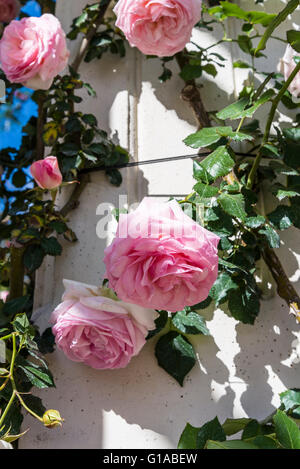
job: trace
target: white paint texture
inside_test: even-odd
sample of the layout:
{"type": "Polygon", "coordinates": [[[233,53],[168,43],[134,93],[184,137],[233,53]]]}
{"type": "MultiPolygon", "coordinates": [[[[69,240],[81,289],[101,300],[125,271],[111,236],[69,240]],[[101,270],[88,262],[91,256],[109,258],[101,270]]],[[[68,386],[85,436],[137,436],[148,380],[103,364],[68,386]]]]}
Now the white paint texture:
{"type": "MultiPolygon", "coordinates": [[[[254,326],[240,325],[221,310],[205,311],[212,337],[193,338],[199,362],[188,376],[183,389],[158,366],[154,356],[154,341],[150,341],[126,369],[100,372],[69,361],[58,351],[48,357],[58,388],[39,393],[48,407],[60,410],[66,421],[61,429],[48,430],[28,417],[24,425],[32,429],[21,441],[21,448],[175,448],[186,421],[197,426],[218,415],[221,421],[228,417],[250,416],[262,418],[269,414],[278,403],[278,393],[289,387],[299,386],[299,366],[291,367],[288,359],[294,332],[299,329],[280,298],[276,297],[262,303],[261,315],[254,326]]],[[[175,72],[173,80],[161,85],[157,78],[161,72],[159,60],[146,60],[135,50],[130,50],[124,60],[107,55],[101,61],[81,66],[82,77],[96,88],[98,97],[94,99],[85,97],[83,110],[95,113],[101,126],[114,134],[131,153],[134,159],[141,160],[191,153],[181,140],[195,129],[191,111],[179,98],[182,82],[175,72]]],[[[39,323],[46,325],[49,311],[57,305],[62,293],[62,278],[68,278],[94,284],[100,283],[104,274],[103,251],[108,241],[98,239],[95,232],[97,223],[96,208],[100,202],[117,203],[118,194],[128,194],[130,203],[140,201],[145,194],[164,197],[189,193],[193,185],[191,160],[123,170],[124,182],[119,191],[109,185],[101,173],[93,174],[91,180],[81,199],[80,207],[70,215],[71,224],[80,239],[74,246],[64,242],[63,255],[55,260],[47,260],[37,276],[36,305],[40,313],[39,323]]],[[[248,71],[231,68],[233,60],[246,58],[236,46],[222,45],[218,50],[230,60],[215,80],[206,75],[201,79],[204,89],[202,93],[207,109],[219,109],[231,102],[247,76],[248,71]]],[[[285,233],[279,255],[295,286],[299,288],[299,261],[300,257],[299,232],[293,229],[285,233]]],[[[87,0],[58,0],[58,13],[66,30],[87,0]]],[[[273,42],[267,58],[259,61],[265,69],[273,70],[285,47],[281,42],[273,42]]],[[[204,44],[215,42],[214,33],[196,32],[194,38],[204,44]]],[[[278,12],[285,4],[278,0],[264,2],[270,12],[278,12]]],[[[244,8],[252,9],[254,1],[240,1],[244,8]]],[[[238,25],[230,21],[231,34],[238,32],[238,25]]],[[[283,26],[277,34],[285,35],[283,26]]]]}

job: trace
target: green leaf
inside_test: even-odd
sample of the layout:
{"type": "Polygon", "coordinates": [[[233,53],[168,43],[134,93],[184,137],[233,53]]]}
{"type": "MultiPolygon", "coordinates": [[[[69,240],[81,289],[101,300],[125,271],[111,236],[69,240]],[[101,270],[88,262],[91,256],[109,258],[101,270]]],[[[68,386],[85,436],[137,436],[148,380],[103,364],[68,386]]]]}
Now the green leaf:
{"type": "Polygon", "coordinates": [[[0,311],[0,326],[2,326],[10,322],[15,315],[24,311],[24,310],[28,305],[29,300],[29,296],[24,296],[11,300],[7,301],[3,306],[2,311],[0,311]]]}
{"type": "Polygon", "coordinates": [[[209,63],[210,64],[207,64],[203,66],[202,67],[203,70],[208,74],[214,77],[217,75],[217,71],[215,66],[213,64],[209,63]]]}
{"type": "Polygon", "coordinates": [[[262,229],[259,230],[259,233],[263,235],[266,239],[268,243],[271,248],[279,248],[280,246],[280,238],[278,234],[271,226],[267,225],[262,229]]]}
{"type": "Polygon", "coordinates": [[[187,423],[185,428],[182,433],[178,444],[178,449],[197,449],[197,436],[200,428],[194,427],[188,423],[187,423]]]}
{"type": "Polygon", "coordinates": [[[201,199],[210,198],[211,198],[217,195],[219,191],[218,187],[210,186],[210,185],[199,182],[192,188],[197,192],[201,199]]]}
{"type": "Polygon", "coordinates": [[[231,157],[228,151],[226,146],[220,146],[200,163],[199,164],[204,171],[203,179],[205,183],[207,174],[212,181],[220,177],[227,175],[231,170],[234,166],[235,162],[231,157]]]}
{"type": "Polygon", "coordinates": [[[275,210],[269,214],[268,213],[268,218],[269,220],[277,229],[284,230],[288,228],[293,225],[293,212],[291,208],[291,207],[283,205],[278,205],[275,210]]]}
{"type": "Polygon", "coordinates": [[[186,145],[196,149],[205,147],[210,146],[215,143],[219,141],[223,137],[227,137],[237,141],[252,140],[252,136],[238,132],[233,131],[232,127],[227,126],[223,127],[214,127],[204,128],[197,132],[188,136],[184,141],[186,145]]]}
{"type": "Polygon", "coordinates": [[[61,255],[62,251],[62,247],[59,243],[55,237],[50,237],[48,238],[43,238],[41,242],[41,245],[45,252],[45,254],[53,256],[57,256],[61,255]]]}
{"type": "Polygon", "coordinates": [[[242,431],[251,420],[252,419],[246,418],[242,418],[238,419],[227,419],[222,426],[226,435],[230,436],[239,432],[242,431]]]}
{"type": "Polygon", "coordinates": [[[198,432],[197,439],[197,449],[204,449],[208,440],[213,440],[217,441],[222,442],[226,440],[226,435],[217,417],[214,417],[216,418],[208,422],[201,427],[198,432]]]}
{"type": "Polygon", "coordinates": [[[217,306],[226,299],[229,291],[232,290],[237,289],[238,285],[234,282],[229,274],[225,272],[221,272],[223,273],[220,273],[210,292],[210,296],[215,300],[216,306],[217,306]]]}
{"type": "Polygon", "coordinates": [[[122,183],[122,176],[119,170],[115,169],[106,169],[106,174],[111,184],[117,187],[119,187],[122,183]]]}
{"type": "Polygon", "coordinates": [[[149,331],[148,335],[146,339],[147,340],[148,340],[156,335],[163,330],[167,323],[168,319],[168,312],[163,310],[161,311],[159,311],[159,317],[155,320],[155,324],[156,326],[155,330],[149,331]]]}
{"type": "Polygon", "coordinates": [[[211,335],[206,325],[204,318],[197,313],[192,311],[188,313],[185,310],[177,312],[173,317],[172,320],[173,325],[181,332],[184,334],[190,334],[197,335],[195,334],[211,335]]]}
{"type": "Polygon", "coordinates": [[[206,448],[210,450],[221,450],[225,449],[236,450],[249,450],[258,449],[258,447],[250,443],[239,440],[231,440],[222,442],[214,441],[208,441],[206,448]]]}
{"type": "Polygon", "coordinates": [[[245,223],[246,226],[250,228],[254,229],[258,228],[266,223],[266,220],[264,216],[258,215],[258,216],[246,218],[245,223]]]}
{"type": "Polygon", "coordinates": [[[35,330],[33,326],[30,323],[26,314],[24,313],[22,314],[18,314],[15,318],[12,324],[15,331],[19,332],[22,334],[28,334],[33,338],[35,334],[35,330]]]}
{"type": "Polygon", "coordinates": [[[23,364],[19,364],[19,368],[23,371],[28,379],[32,384],[38,388],[42,389],[44,388],[55,387],[53,378],[51,372],[47,369],[43,367],[39,367],[28,364],[24,365],[23,364]]]}
{"type": "Polygon", "coordinates": [[[300,449],[300,431],[297,425],[293,420],[286,416],[286,414],[279,409],[273,419],[275,426],[275,430],[277,438],[280,444],[286,449],[300,449]]]}
{"type": "Polygon", "coordinates": [[[231,104],[216,114],[217,118],[221,119],[222,120],[239,118],[240,114],[244,110],[250,100],[246,97],[245,97],[243,98],[242,98],[236,102],[231,104]]]}
{"type": "Polygon", "coordinates": [[[275,93],[273,89],[269,89],[264,93],[262,95],[252,106],[245,110],[241,112],[239,117],[242,118],[248,117],[252,117],[253,115],[259,107],[267,102],[273,97],[275,93]]]}
{"type": "Polygon", "coordinates": [[[28,272],[32,272],[40,267],[43,261],[45,254],[44,250],[43,249],[40,245],[34,244],[28,246],[24,254],[24,263],[25,267],[30,271],[28,272]]]}
{"type": "Polygon", "coordinates": [[[233,194],[223,193],[218,199],[218,201],[225,212],[232,216],[240,219],[244,221],[247,216],[247,215],[245,211],[245,203],[244,198],[242,194],[233,194]]]}
{"type": "Polygon", "coordinates": [[[263,435],[257,435],[252,441],[252,443],[260,449],[278,449],[278,445],[274,439],[270,437],[263,435]]]}
{"type": "Polygon", "coordinates": [[[251,54],[252,48],[253,50],[252,42],[249,36],[247,35],[239,35],[237,41],[239,46],[242,51],[248,54],[251,54]]]}
{"type": "Polygon", "coordinates": [[[201,76],[202,74],[202,68],[200,65],[196,65],[186,64],[182,69],[179,75],[180,75],[183,80],[186,81],[192,80],[197,78],[201,76]]]}
{"type": "Polygon", "coordinates": [[[240,288],[229,292],[228,305],[229,310],[231,314],[235,319],[244,323],[245,324],[254,324],[256,318],[259,313],[260,308],[260,304],[258,295],[248,290],[244,290],[240,288]]]}
{"type": "Polygon", "coordinates": [[[180,385],[183,386],[183,382],[185,377],[196,363],[196,357],[192,346],[186,338],[180,334],[174,331],[171,331],[160,338],[156,345],[155,354],[157,358],[159,366],[161,366],[168,373],[177,380],[180,385]]]}
{"type": "Polygon", "coordinates": [[[249,64],[241,60],[238,60],[234,62],[233,65],[234,68],[240,68],[244,69],[251,68],[253,67],[249,64]]]}
{"type": "Polygon", "coordinates": [[[288,32],[287,30],[287,40],[294,50],[299,53],[300,51],[300,31],[293,30],[289,30],[288,32]]]}
{"type": "Polygon", "coordinates": [[[285,408],[286,412],[292,409],[297,406],[297,407],[300,406],[300,389],[290,389],[280,394],[280,399],[285,408]]]}

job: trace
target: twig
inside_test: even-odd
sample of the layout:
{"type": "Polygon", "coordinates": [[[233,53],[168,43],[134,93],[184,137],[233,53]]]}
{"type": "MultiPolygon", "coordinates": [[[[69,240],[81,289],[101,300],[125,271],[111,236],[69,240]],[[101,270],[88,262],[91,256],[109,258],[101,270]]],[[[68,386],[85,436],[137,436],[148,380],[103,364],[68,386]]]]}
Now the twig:
{"type": "Polygon", "coordinates": [[[64,217],[66,217],[68,213],[78,207],[79,203],[79,199],[85,188],[89,182],[90,178],[88,174],[84,174],[79,176],[79,183],[77,184],[70,197],[66,204],[64,205],[60,211],[60,214],[64,217]]]}
{"type": "MultiPolygon", "coordinates": [[[[199,89],[196,84],[195,80],[185,80],[185,86],[181,92],[181,98],[190,105],[193,111],[198,124],[199,129],[206,127],[210,127],[211,123],[207,112],[204,106],[199,89]]],[[[183,52],[176,54],[176,59],[179,66],[182,71],[184,66],[188,64],[188,60],[185,55],[186,51],[185,49],[183,52]]]]}
{"type": "Polygon", "coordinates": [[[44,126],[46,118],[46,114],[45,110],[44,105],[46,98],[45,92],[41,92],[38,99],[38,115],[37,119],[36,138],[36,160],[39,160],[44,158],[45,148],[45,146],[43,138],[44,126]]]}
{"type": "Polygon", "coordinates": [[[80,66],[80,65],[86,54],[90,43],[102,22],[105,14],[111,2],[110,0],[106,4],[100,7],[98,15],[96,19],[93,24],[91,24],[85,36],[82,41],[78,52],[76,57],[71,66],[74,71],[77,72],[80,66]]]}
{"type": "Polygon", "coordinates": [[[266,247],[262,250],[262,254],[265,261],[270,270],[273,277],[277,285],[277,291],[279,296],[286,302],[290,309],[290,313],[295,315],[298,321],[300,322],[300,298],[298,294],[287,276],[283,268],[281,263],[274,250],[268,247],[266,247]]]}
{"type": "Polygon", "coordinates": [[[24,248],[21,247],[19,248],[12,246],[10,249],[10,265],[11,263],[10,272],[10,279],[9,288],[10,286],[9,300],[11,300],[23,296],[24,272],[24,264],[23,262],[24,248]]]}

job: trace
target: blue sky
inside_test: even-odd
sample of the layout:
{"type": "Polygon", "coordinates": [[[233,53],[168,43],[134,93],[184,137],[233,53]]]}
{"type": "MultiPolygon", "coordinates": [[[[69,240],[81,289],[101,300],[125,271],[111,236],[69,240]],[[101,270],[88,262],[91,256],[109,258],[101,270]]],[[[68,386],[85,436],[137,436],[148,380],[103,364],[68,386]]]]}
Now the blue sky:
{"type": "MultiPolygon", "coordinates": [[[[30,98],[33,91],[22,87],[18,96],[14,97],[13,104],[11,105],[0,104],[0,150],[7,147],[11,147],[19,149],[22,139],[22,128],[28,121],[31,117],[37,115],[37,105],[30,98]]],[[[41,12],[39,4],[35,0],[31,0],[21,9],[30,16],[40,16],[41,12]]],[[[6,180],[5,184],[8,190],[16,190],[14,186],[12,185],[11,180],[6,180]]],[[[28,168],[24,168],[24,171],[27,176],[27,180],[30,186],[31,177],[28,168]]],[[[4,208],[0,198],[0,211],[4,208]]]]}

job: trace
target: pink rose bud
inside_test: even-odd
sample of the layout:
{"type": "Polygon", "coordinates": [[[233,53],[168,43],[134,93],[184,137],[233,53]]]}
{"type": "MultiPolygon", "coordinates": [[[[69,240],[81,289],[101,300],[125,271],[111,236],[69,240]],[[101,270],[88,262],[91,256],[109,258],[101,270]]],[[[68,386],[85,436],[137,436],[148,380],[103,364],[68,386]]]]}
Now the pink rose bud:
{"type": "Polygon", "coordinates": [[[157,1],[139,0],[119,0],[114,10],[117,16],[116,26],[122,30],[131,46],[137,47],[141,52],[147,55],[155,55],[161,57],[168,56],[172,56],[183,49],[190,40],[194,25],[200,20],[201,14],[201,6],[202,0],[161,0],[157,1]]]}
{"type": "Polygon", "coordinates": [[[0,22],[7,23],[8,23],[18,16],[20,9],[20,4],[18,0],[0,0],[0,22]]]}
{"type": "Polygon", "coordinates": [[[53,332],[58,346],[71,361],[82,362],[96,369],[113,369],[126,367],[133,356],[138,354],[146,342],[148,331],[155,329],[155,320],[158,315],[155,311],[143,308],[136,305],[124,303],[105,296],[106,292],[94,286],[86,285],[82,283],[68,280],[64,280],[65,290],[61,303],[52,314],[53,332]]]}
{"type": "Polygon", "coordinates": [[[59,168],[57,158],[53,156],[50,156],[46,158],[35,162],[30,166],[30,171],[37,184],[43,189],[50,189],[48,190],[54,189],[61,185],[62,181],[62,175],[59,168]]]}
{"type": "Polygon", "coordinates": [[[0,291],[0,300],[1,300],[5,303],[9,295],[9,291],[7,290],[4,290],[0,291]]]}
{"type": "Polygon", "coordinates": [[[106,275],[109,280],[109,285],[117,294],[120,299],[149,308],[174,312],[182,310],[186,306],[191,306],[203,301],[208,297],[211,288],[217,278],[218,272],[218,247],[219,237],[205,229],[185,214],[175,200],[167,203],[161,203],[149,198],[145,198],[136,210],[128,214],[121,214],[115,239],[111,245],[105,250],[106,275]]]}
{"type": "Polygon", "coordinates": [[[40,17],[34,17],[24,18],[19,21],[12,21],[5,29],[0,44],[0,59],[1,67],[9,80],[13,83],[21,83],[25,86],[35,90],[40,89],[45,90],[49,89],[55,76],[64,70],[68,62],[69,54],[66,44],[65,34],[58,19],[54,16],[50,14],[45,14],[40,17]]]}
{"type": "MultiPolygon", "coordinates": [[[[300,55],[292,48],[290,44],[288,44],[283,58],[280,61],[278,67],[278,71],[284,75],[285,82],[289,78],[296,65],[294,58],[300,55]]],[[[297,98],[300,97],[300,71],[296,76],[289,87],[291,94],[297,98]]]]}

